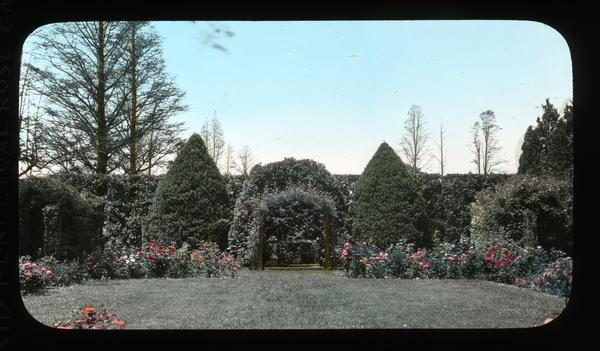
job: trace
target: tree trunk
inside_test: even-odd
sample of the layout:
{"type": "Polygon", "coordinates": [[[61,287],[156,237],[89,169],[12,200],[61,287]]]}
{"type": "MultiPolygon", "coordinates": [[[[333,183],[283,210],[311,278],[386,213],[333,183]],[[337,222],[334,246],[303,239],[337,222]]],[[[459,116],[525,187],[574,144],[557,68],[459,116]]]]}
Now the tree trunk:
{"type": "Polygon", "coordinates": [[[332,253],[332,245],[333,247],[331,232],[331,217],[327,214],[326,209],[323,209],[323,213],[324,235],[324,250],[325,248],[324,266],[325,270],[333,270],[332,253]]]}
{"type": "Polygon", "coordinates": [[[96,172],[99,181],[96,189],[97,195],[102,196],[107,193],[106,178],[108,166],[107,143],[108,138],[107,133],[107,125],[105,107],[105,92],[106,88],[105,65],[105,25],[104,21],[99,21],[97,63],[98,61],[97,76],[98,82],[96,99],[97,107],[96,116],[98,127],[96,137],[96,156],[97,160],[96,168],[96,172]]]}
{"type": "Polygon", "coordinates": [[[136,35],[137,35],[135,22],[131,22],[131,40],[130,47],[131,69],[131,111],[130,134],[130,160],[129,171],[130,185],[129,198],[133,200],[136,196],[136,186],[138,155],[138,144],[139,144],[137,127],[138,123],[138,113],[137,90],[137,76],[136,35]]]}
{"type": "Polygon", "coordinates": [[[264,259],[265,259],[264,255],[266,248],[266,237],[266,225],[263,223],[261,223],[259,229],[259,241],[257,247],[257,268],[260,270],[264,270],[264,259]]]}
{"type": "Polygon", "coordinates": [[[150,132],[149,142],[148,151],[148,176],[151,176],[152,168],[152,161],[154,149],[154,145],[153,144],[154,142],[153,137],[154,131],[151,127],[150,132]]]}

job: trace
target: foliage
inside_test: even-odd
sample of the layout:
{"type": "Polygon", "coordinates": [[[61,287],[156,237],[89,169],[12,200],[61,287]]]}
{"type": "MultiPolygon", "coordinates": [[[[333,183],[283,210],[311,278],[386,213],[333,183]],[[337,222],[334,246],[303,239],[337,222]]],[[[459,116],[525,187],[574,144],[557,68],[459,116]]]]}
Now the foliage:
{"type": "Polygon", "coordinates": [[[572,243],[572,228],[573,224],[572,213],[573,200],[571,184],[567,181],[546,177],[516,176],[509,182],[499,185],[495,189],[483,191],[476,196],[476,201],[472,206],[472,237],[475,244],[502,239],[509,239],[515,241],[523,246],[535,246],[540,245],[547,249],[555,248],[570,254],[572,243]]]}
{"type": "Polygon", "coordinates": [[[479,191],[492,188],[499,184],[509,181],[514,176],[503,174],[490,174],[486,175],[474,174],[450,174],[443,176],[418,172],[417,179],[426,203],[425,208],[430,224],[434,239],[441,242],[456,243],[460,242],[461,238],[468,238],[470,234],[471,215],[470,204],[475,200],[475,196],[479,191]]]}
{"type": "Polygon", "coordinates": [[[545,292],[556,295],[566,297],[570,296],[572,281],[572,275],[573,263],[571,257],[563,257],[549,264],[544,272],[529,279],[532,283],[534,288],[538,289],[545,292]]]}
{"type": "Polygon", "coordinates": [[[355,240],[365,240],[380,248],[385,248],[401,239],[405,239],[421,247],[431,246],[431,240],[425,207],[425,203],[415,178],[388,144],[382,143],[368,164],[357,182],[353,193],[351,210],[352,220],[352,235],[355,240]]]}
{"type": "MultiPolygon", "coordinates": [[[[107,194],[102,197],[93,197],[104,211],[103,236],[107,239],[119,240],[130,245],[140,246],[143,241],[143,227],[144,219],[149,212],[158,183],[162,176],[156,176],[138,175],[133,182],[131,176],[111,174],[105,180],[107,187],[107,194]],[[134,198],[129,195],[135,193],[134,198]]],[[[62,172],[49,176],[52,178],[68,184],[73,187],[84,197],[91,197],[99,180],[95,174],[87,174],[62,172]]]]}
{"type": "Polygon", "coordinates": [[[333,176],[340,191],[342,197],[342,201],[345,205],[341,208],[337,208],[337,216],[338,220],[337,233],[338,239],[340,243],[351,239],[352,227],[352,219],[349,210],[352,201],[352,197],[356,183],[361,175],[349,174],[334,174],[333,176]]]}
{"type": "Polygon", "coordinates": [[[527,128],[522,146],[522,151],[519,161],[519,166],[518,173],[522,174],[539,175],[537,176],[546,175],[572,179],[573,173],[573,126],[572,105],[570,102],[565,106],[562,117],[556,109],[547,98],[545,102],[541,107],[543,112],[541,116],[536,119],[536,125],[527,128]]]}
{"type": "Polygon", "coordinates": [[[324,239],[325,221],[322,215],[327,214],[331,222],[336,216],[334,201],[327,195],[316,191],[306,191],[296,187],[292,187],[278,193],[264,195],[256,211],[257,217],[264,228],[267,241],[266,252],[266,262],[271,261],[278,265],[284,265],[296,263],[318,263],[319,258],[324,256],[324,239]]]}
{"type": "Polygon", "coordinates": [[[48,177],[24,179],[19,181],[19,245],[20,255],[28,255],[36,258],[45,255],[51,255],[59,259],[70,259],[80,257],[82,252],[91,250],[102,244],[101,226],[103,218],[102,213],[98,210],[99,204],[98,199],[92,195],[81,194],[74,188],[56,179],[48,177]]]}
{"type": "Polygon", "coordinates": [[[53,327],[60,329],[125,329],[126,325],[125,321],[117,318],[116,314],[109,311],[101,304],[102,312],[97,313],[95,307],[90,305],[85,305],[81,309],[74,311],[72,317],[67,321],[60,321],[55,323],[53,327]]]}
{"type": "Polygon", "coordinates": [[[173,245],[166,246],[165,244],[160,243],[156,243],[153,241],[149,241],[143,245],[141,249],[138,252],[138,256],[140,260],[145,261],[146,265],[148,268],[150,277],[165,277],[172,260],[172,255],[176,250],[173,245]]]}
{"type": "Polygon", "coordinates": [[[198,240],[207,240],[217,242],[222,249],[226,245],[230,214],[228,206],[229,202],[225,182],[214,162],[208,154],[204,143],[199,135],[193,134],[180,151],[168,171],[160,181],[154,197],[154,202],[148,220],[148,228],[149,238],[166,241],[173,241],[179,245],[185,242],[194,242],[198,240]]]}
{"type": "Polygon", "coordinates": [[[210,242],[202,241],[197,244],[198,248],[191,251],[190,259],[194,268],[194,274],[197,276],[209,278],[214,277],[235,277],[236,271],[240,268],[239,264],[231,254],[224,252],[220,252],[215,244],[210,242]]]}
{"type": "Polygon", "coordinates": [[[513,283],[517,277],[518,271],[513,263],[521,253],[519,247],[510,242],[497,242],[499,243],[494,243],[485,250],[485,254],[482,259],[485,263],[485,271],[489,280],[505,283],[513,283]]]}
{"type": "Polygon", "coordinates": [[[19,259],[19,279],[21,291],[23,295],[41,292],[54,284],[56,278],[54,272],[45,266],[32,262],[29,256],[24,256],[19,259]]]}
{"type": "MultiPolygon", "coordinates": [[[[253,262],[256,254],[255,245],[258,241],[258,233],[261,223],[262,217],[266,217],[264,211],[259,212],[259,207],[266,204],[263,200],[267,197],[277,198],[278,194],[291,189],[313,194],[321,194],[331,200],[335,206],[335,212],[345,211],[346,207],[343,196],[335,180],[323,165],[311,160],[296,160],[292,158],[287,158],[282,161],[264,165],[258,165],[253,168],[236,203],[232,225],[229,234],[229,251],[245,264],[253,262]]],[[[282,209],[277,220],[282,224],[292,227],[297,224],[302,224],[303,214],[296,213],[288,207],[287,209],[282,209]]],[[[333,224],[334,231],[344,227],[343,218],[337,218],[333,224]]],[[[271,206],[268,211],[275,210],[278,206],[271,206]]],[[[304,224],[309,226],[313,225],[309,222],[304,224]]],[[[340,245],[337,240],[334,245],[340,245]]],[[[339,238],[336,234],[333,238],[339,238]]],[[[303,207],[298,205],[294,208],[303,207]]]]}
{"type": "Polygon", "coordinates": [[[572,280],[572,260],[563,253],[555,250],[546,250],[541,247],[531,248],[524,248],[510,241],[500,241],[490,242],[484,247],[477,247],[466,241],[455,244],[437,243],[430,249],[416,249],[414,245],[403,240],[391,245],[386,251],[382,251],[366,242],[354,243],[347,241],[341,248],[341,262],[346,276],[350,278],[394,278],[413,279],[417,278],[436,279],[482,279],[525,287],[534,288],[554,295],[569,296],[572,280]]]}
{"type": "Polygon", "coordinates": [[[54,275],[53,284],[55,286],[68,286],[80,283],[88,278],[86,267],[78,260],[74,260],[70,261],[66,260],[60,261],[52,256],[44,256],[37,260],[36,264],[46,267],[52,271],[54,275]]]}
{"type": "Polygon", "coordinates": [[[389,257],[387,253],[380,251],[377,247],[370,245],[366,242],[362,242],[354,245],[347,241],[343,246],[341,260],[347,277],[385,278],[389,278],[391,274],[388,263],[389,257]]]}
{"type": "Polygon", "coordinates": [[[185,243],[177,248],[174,243],[169,245],[160,242],[150,241],[145,243],[140,247],[129,246],[116,241],[109,241],[104,248],[88,255],[85,260],[86,267],[90,278],[96,279],[160,278],[213,277],[229,276],[233,277],[240,266],[230,254],[220,251],[215,243],[202,241],[197,244],[197,249],[192,250],[189,244],[185,243]],[[198,255],[202,255],[202,261],[197,261],[198,255]]]}

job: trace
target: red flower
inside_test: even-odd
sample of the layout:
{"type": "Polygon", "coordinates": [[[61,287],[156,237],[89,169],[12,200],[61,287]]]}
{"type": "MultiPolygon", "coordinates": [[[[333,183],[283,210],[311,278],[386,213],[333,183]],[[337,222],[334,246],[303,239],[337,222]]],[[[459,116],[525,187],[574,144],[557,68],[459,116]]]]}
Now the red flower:
{"type": "Polygon", "coordinates": [[[148,243],[149,246],[154,246],[155,244],[155,242],[153,241],[151,241],[149,242],[148,243]]]}
{"type": "Polygon", "coordinates": [[[168,252],[171,253],[175,252],[176,250],[173,246],[169,246],[168,248],[168,252]]]}

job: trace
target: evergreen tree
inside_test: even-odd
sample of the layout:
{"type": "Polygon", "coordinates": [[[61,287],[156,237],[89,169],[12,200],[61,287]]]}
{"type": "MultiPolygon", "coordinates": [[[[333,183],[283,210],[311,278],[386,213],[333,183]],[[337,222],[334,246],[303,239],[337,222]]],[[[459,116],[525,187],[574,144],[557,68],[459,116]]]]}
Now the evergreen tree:
{"type": "Polygon", "coordinates": [[[353,223],[353,237],[357,240],[367,240],[371,243],[384,249],[401,239],[405,239],[420,247],[426,247],[431,245],[431,238],[428,228],[428,222],[426,217],[424,200],[419,190],[416,178],[389,145],[384,142],[380,146],[368,164],[357,182],[354,190],[351,211],[353,223]]]}
{"type": "Polygon", "coordinates": [[[222,250],[227,244],[227,235],[230,213],[225,181],[214,162],[208,153],[204,142],[198,134],[193,134],[179,152],[167,173],[160,181],[155,195],[153,208],[149,217],[149,230],[150,237],[169,242],[173,241],[179,244],[186,242],[193,244],[198,240],[205,240],[217,242],[222,250]]]}
{"type": "Polygon", "coordinates": [[[535,127],[529,127],[525,135],[522,147],[522,153],[519,160],[519,166],[518,173],[536,175],[550,175],[562,177],[572,174],[573,164],[572,113],[572,106],[568,103],[561,117],[557,109],[546,98],[546,102],[542,106],[543,111],[542,116],[537,118],[535,127]]]}

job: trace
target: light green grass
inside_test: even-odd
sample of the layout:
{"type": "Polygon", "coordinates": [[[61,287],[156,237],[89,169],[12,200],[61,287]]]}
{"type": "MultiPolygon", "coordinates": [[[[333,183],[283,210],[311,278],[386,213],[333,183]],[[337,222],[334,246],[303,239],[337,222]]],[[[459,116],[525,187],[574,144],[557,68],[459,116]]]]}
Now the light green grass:
{"type": "Polygon", "coordinates": [[[23,297],[25,305],[34,318],[47,325],[70,316],[71,312],[87,303],[97,305],[103,302],[108,309],[127,321],[129,329],[298,329],[379,328],[516,328],[540,326],[550,314],[559,314],[565,306],[562,299],[529,289],[477,280],[420,280],[346,279],[340,272],[310,271],[250,271],[243,269],[235,279],[156,279],[89,281],[84,284],[50,290],[47,294],[23,297]]]}

